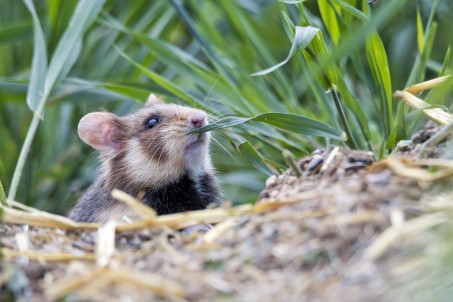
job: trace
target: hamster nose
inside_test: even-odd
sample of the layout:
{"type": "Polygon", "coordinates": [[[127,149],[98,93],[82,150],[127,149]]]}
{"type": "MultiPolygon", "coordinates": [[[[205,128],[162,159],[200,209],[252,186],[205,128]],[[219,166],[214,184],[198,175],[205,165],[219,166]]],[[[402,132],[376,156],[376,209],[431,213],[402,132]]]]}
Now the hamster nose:
{"type": "Polygon", "coordinates": [[[199,128],[207,124],[207,117],[205,113],[201,111],[191,114],[189,117],[189,122],[190,124],[194,129],[199,128]]]}

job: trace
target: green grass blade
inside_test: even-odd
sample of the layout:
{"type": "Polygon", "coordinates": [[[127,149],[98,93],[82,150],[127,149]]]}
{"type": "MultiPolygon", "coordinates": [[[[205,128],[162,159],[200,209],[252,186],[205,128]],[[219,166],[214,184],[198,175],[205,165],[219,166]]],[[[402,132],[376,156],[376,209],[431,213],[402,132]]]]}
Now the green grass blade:
{"type": "Polygon", "coordinates": [[[310,68],[310,69],[317,80],[326,91],[330,91],[335,89],[337,85],[337,77],[335,65],[332,63],[326,64],[324,69],[322,71],[317,68],[318,66],[323,64],[328,61],[329,56],[325,42],[321,31],[319,31],[313,39],[310,44],[308,48],[302,52],[310,68]]]}
{"type": "Polygon", "coordinates": [[[351,15],[362,21],[367,22],[371,21],[370,20],[367,15],[362,12],[349,4],[341,0],[330,0],[333,2],[338,5],[345,11],[351,15]]]}
{"type": "Polygon", "coordinates": [[[297,50],[301,50],[305,49],[316,36],[320,29],[313,27],[309,26],[305,27],[296,26],[295,30],[295,34],[293,42],[287,58],[283,61],[271,67],[261,71],[253,73],[252,76],[261,76],[270,73],[284,65],[288,62],[297,50]]]}
{"type": "Polygon", "coordinates": [[[389,149],[393,149],[399,141],[404,139],[407,137],[406,132],[406,124],[404,112],[404,105],[403,103],[399,103],[398,107],[397,112],[396,124],[392,130],[387,140],[386,144],[386,148],[389,149]]]}
{"type": "Polygon", "coordinates": [[[30,78],[27,95],[27,104],[31,110],[40,115],[42,113],[37,112],[44,93],[44,83],[47,71],[47,53],[44,35],[32,0],[23,0],[28,9],[32,15],[34,32],[34,45],[32,63],[30,78]]]}
{"type": "Polygon", "coordinates": [[[335,45],[339,44],[340,36],[341,36],[340,29],[337,18],[336,13],[332,6],[334,5],[328,2],[330,1],[318,1],[318,6],[320,11],[321,17],[327,30],[335,45]]]}
{"type": "Polygon", "coordinates": [[[267,113],[256,116],[252,120],[266,123],[281,129],[305,135],[317,136],[330,138],[334,139],[341,140],[341,132],[338,130],[321,122],[305,117],[299,115],[278,113],[267,113]]]}
{"type": "Polygon", "coordinates": [[[381,103],[380,110],[380,114],[383,119],[383,124],[385,136],[387,137],[393,127],[393,104],[391,83],[389,66],[386,51],[383,43],[377,32],[373,32],[370,37],[366,41],[366,49],[367,59],[374,78],[375,84],[379,92],[379,98],[381,103]]]}
{"type": "Polygon", "coordinates": [[[431,53],[432,48],[437,30],[437,23],[433,22],[426,33],[425,38],[423,52],[422,54],[417,56],[416,60],[413,66],[409,77],[406,83],[406,88],[416,83],[424,81],[424,75],[428,59],[431,53]]]}
{"type": "Polygon", "coordinates": [[[238,147],[239,151],[246,161],[247,161],[258,170],[264,174],[268,176],[270,176],[274,174],[265,163],[263,159],[253,146],[248,142],[243,142],[238,147]]]}
{"type": "Polygon", "coordinates": [[[72,57],[74,49],[81,39],[84,32],[95,19],[100,12],[104,4],[105,0],[80,0],[70,21],[68,27],[60,40],[49,65],[48,72],[45,81],[45,91],[49,93],[64,68],[69,69],[68,65],[72,66],[75,62],[74,58],[72,57]]]}
{"type": "Polygon", "coordinates": [[[427,60],[430,54],[434,40],[437,28],[437,24],[433,21],[434,17],[436,11],[438,6],[439,0],[434,0],[431,9],[430,15],[424,31],[423,52],[418,55],[413,65],[409,76],[404,87],[408,87],[416,83],[423,81],[424,77],[423,75],[426,67],[427,60]]]}
{"type": "Polygon", "coordinates": [[[417,10],[416,14],[417,26],[417,38],[418,50],[420,55],[423,54],[424,50],[424,42],[425,44],[424,38],[424,34],[423,25],[420,13],[420,11],[418,3],[417,4],[417,10]]]}
{"type": "Polygon", "coordinates": [[[0,207],[3,206],[9,206],[3,187],[1,180],[0,182],[0,207]]]}
{"type": "Polygon", "coordinates": [[[265,113],[248,118],[238,117],[227,117],[208,125],[192,131],[189,133],[196,133],[210,131],[235,126],[250,121],[256,121],[266,123],[275,127],[288,131],[310,136],[317,136],[341,140],[341,132],[338,130],[323,123],[303,116],[283,113],[265,113]]]}
{"type": "Polygon", "coordinates": [[[449,45],[447,49],[446,54],[445,54],[443,62],[442,67],[439,73],[439,77],[444,76],[449,65],[451,57],[451,45],[449,45]]]}

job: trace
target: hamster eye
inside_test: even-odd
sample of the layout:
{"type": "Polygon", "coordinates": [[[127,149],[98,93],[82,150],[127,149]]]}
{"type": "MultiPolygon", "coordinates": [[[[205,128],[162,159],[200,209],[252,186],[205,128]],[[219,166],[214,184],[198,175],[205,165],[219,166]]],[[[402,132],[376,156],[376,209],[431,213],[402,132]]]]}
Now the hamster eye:
{"type": "Polygon", "coordinates": [[[145,127],[146,129],[150,129],[157,125],[159,122],[159,118],[157,117],[152,117],[148,119],[145,122],[145,127]]]}

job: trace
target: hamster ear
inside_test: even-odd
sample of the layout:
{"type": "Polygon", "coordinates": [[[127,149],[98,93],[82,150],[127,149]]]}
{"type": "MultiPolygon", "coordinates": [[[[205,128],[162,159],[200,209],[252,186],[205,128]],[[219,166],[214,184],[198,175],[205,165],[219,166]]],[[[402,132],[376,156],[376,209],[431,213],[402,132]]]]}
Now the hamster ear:
{"type": "Polygon", "coordinates": [[[78,127],[78,133],[80,138],[86,143],[96,149],[101,151],[110,150],[118,151],[119,145],[117,139],[120,130],[118,128],[115,124],[114,121],[116,117],[114,114],[106,112],[95,112],[85,115],[80,121],[78,127]]]}
{"type": "Polygon", "coordinates": [[[148,98],[146,104],[145,102],[145,106],[152,106],[158,104],[160,104],[164,103],[162,99],[158,98],[157,96],[152,93],[151,93],[148,98]]]}

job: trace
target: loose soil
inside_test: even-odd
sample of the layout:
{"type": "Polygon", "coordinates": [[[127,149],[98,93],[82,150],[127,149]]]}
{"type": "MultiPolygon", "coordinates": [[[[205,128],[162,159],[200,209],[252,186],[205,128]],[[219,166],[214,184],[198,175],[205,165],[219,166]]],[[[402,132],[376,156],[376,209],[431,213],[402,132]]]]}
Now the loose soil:
{"type": "MultiPolygon", "coordinates": [[[[442,276],[445,255],[453,254],[453,247],[443,244],[450,233],[451,226],[444,214],[453,212],[452,175],[429,181],[417,176],[420,171],[434,173],[442,168],[407,164],[406,159],[415,160],[428,139],[438,132],[438,127],[430,125],[413,137],[413,143],[404,143],[394,157],[396,163],[405,164],[404,169],[386,161],[376,163],[372,154],[343,148],[316,152],[299,160],[297,166],[302,175],[298,177],[291,168],[280,175],[269,177],[257,204],[278,203],[275,209],[263,213],[244,215],[221,222],[212,229],[201,227],[180,231],[165,227],[143,229],[138,231],[116,232],[114,253],[106,260],[84,259],[83,255],[96,255],[96,244],[99,239],[96,231],[68,230],[7,224],[0,226],[0,238],[5,256],[0,265],[0,301],[43,301],[56,300],[66,297],[68,301],[261,301],[435,301],[434,286],[440,300],[446,298],[453,281],[442,276]],[[39,252],[39,255],[62,253],[73,256],[65,260],[54,261],[45,257],[31,261],[26,251],[39,252]],[[24,235],[29,246],[20,246],[24,235]]],[[[452,139],[448,137],[437,142],[425,157],[432,158],[447,158],[452,139]]]]}

